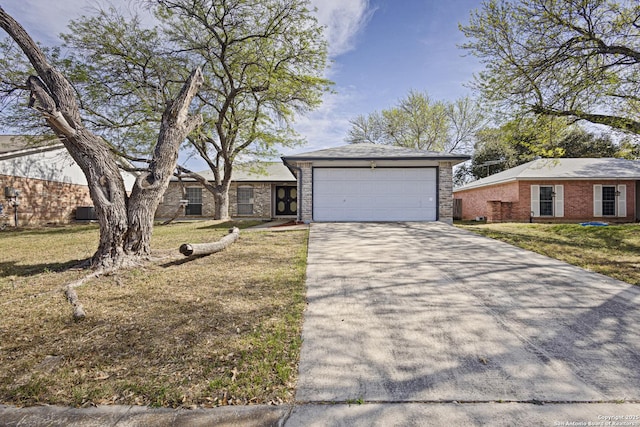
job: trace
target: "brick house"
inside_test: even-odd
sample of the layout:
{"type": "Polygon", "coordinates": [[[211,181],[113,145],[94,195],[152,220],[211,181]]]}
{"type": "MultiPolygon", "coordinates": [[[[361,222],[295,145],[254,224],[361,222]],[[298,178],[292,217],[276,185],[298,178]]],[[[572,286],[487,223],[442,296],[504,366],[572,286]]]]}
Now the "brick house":
{"type": "Polygon", "coordinates": [[[469,220],[479,218],[486,218],[487,222],[526,222],[533,221],[556,222],[581,222],[585,221],[628,222],[640,221],[640,161],[612,158],[562,158],[558,159],[539,159],[467,184],[453,190],[454,198],[460,200],[463,220],[469,220]]]}
{"type": "MultiPolygon", "coordinates": [[[[57,223],[67,223],[75,219],[78,208],[92,207],[92,203],[84,174],[58,139],[50,137],[32,137],[12,135],[0,135],[0,201],[13,226],[14,209],[11,205],[13,201],[5,196],[15,191],[19,192],[17,209],[18,215],[18,225],[23,226],[57,223]]],[[[135,181],[134,175],[123,173],[126,185],[129,190],[135,181]]]]}
{"type": "MultiPolygon", "coordinates": [[[[234,218],[254,218],[261,219],[286,218],[296,219],[297,210],[297,193],[296,180],[292,173],[280,162],[260,162],[236,165],[233,169],[229,194],[229,215],[234,218]]],[[[193,179],[183,179],[181,183],[177,178],[173,178],[159,205],[155,215],[156,219],[161,219],[173,217],[178,209],[183,209],[177,217],[182,219],[213,218],[215,206],[214,195],[193,179]],[[181,200],[185,200],[189,203],[181,208],[181,200]]],[[[213,176],[211,170],[198,173],[213,182],[213,176]]]]}

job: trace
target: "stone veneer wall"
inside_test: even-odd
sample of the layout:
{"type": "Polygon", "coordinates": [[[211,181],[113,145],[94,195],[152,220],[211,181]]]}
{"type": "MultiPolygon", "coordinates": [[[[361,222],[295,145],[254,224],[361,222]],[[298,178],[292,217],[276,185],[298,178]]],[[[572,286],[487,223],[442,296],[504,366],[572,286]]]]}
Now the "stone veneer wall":
{"type": "MultiPolygon", "coordinates": [[[[272,192],[273,184],[269,182],[232,182],[229,191],[229,215],[232,217],[238,217],[237,210],[237,192],[238,186],[245,186],[252,187],[254,200],[253,214],[249,215],[240,215],[245,217],[271,219],[273,215],[272,208],[272,192]]],[[[162,201],[159,205],[155,215],[156,218],[168,218],[173,216],[182,198],[182,191],[179,182],[171,181],[162,201]]],[[[185,187],[201,187],[203,200],[202,216],[185,216],[181,213],[180,218],[189,218],[214,217],[215,201],[214,196],[200,184],[193,182],[185,183],[185,187]]]]}
{"type": "Polygon", "coordinates": [[[237,217],[242,216],[256,218],[266,218],[268,219],[272,217],[271,207],[272,189],[271,183],[241,183],[232,183],[229,192],[229,215],[232,217],[237,217]],[[237,191],[238,187],[249,187],[253,188],[253,197],[254,201],[253,206],[253,213],[250,215],[237,215],[237,191]]]}
{"type": "Polygon", "coordinates": [[[20,191],[18,211],[18,226],[39,225],[72,222],[75,218],[75,211],[78,206],[93,206],[87,186],[28,178],[0,175],[0,202],[4,207],[4,211],[10,218],[10,222],[13,226],[13,216],[14,210],[4,198],[4,187],[11,187],[20,191]]]}
{"type": "MultiPolygon", "coordinates": [[[[169,218],[173,216],[176,210],[180,205],[180,201],[183,197],[180,183],[176,181],[171,181],[155,213],[155,218],[169,218]]],[[[197,218],[214,217],[215,200],[213,194],[204,188],[201,184],[194,182],[185,182],[184,184],[185,188],[196,187],[202,188],[202,199],[203,203],[201,216],[193,215],[185,216],[184,212],[178,217],[191,218],[197,218]]]]}
{"type": "Polygon", "coordinates": [[[453,197],[452,190],[453,192],[452,173],[452,162],[439,162],[439,179],[438,183],[439,187],[439,199],[438,201],[439,211],[438,220],[449,224],[453,224],[453,197]]]}
{"type": "Polygon", "coordinates": [[[313,218],[312,169],[312,162],[299,162],[295,165],[301,169],[296,171],[298,186],[298,198],[299,220],[306,223],[312,222],[313,218]]]}

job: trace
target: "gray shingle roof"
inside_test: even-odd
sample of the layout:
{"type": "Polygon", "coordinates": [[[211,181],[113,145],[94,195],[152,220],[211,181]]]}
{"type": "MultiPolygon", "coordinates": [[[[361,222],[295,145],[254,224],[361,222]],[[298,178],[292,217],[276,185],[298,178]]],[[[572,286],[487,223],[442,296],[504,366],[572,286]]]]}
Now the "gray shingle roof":
{"type": "MultiPolygon", "coordinates": [[[[296,180],[291,171],[281,162],[252,162],[248,163],[234,165],[232,173],[231,181],[238,182],[295,182],[296,180]]],[[[214,177],[211,170],[204,170],[197,173],[209,181],[213,181],[214,177]]],[[[174,181],[178,178],[172,178],[174,181]]]]}
{"type": "Polygon", "coordinates": [[[467,184],[454,190],[458,191],[487,186],[517,180],[560,180],[609,179],[640,179],[640,161],[614,158],[559,158],[557,159],[538,159],[527,163],[467,184]]]}
{"type": "Polygon", "coordinates": [[[0,156],[7,155],[11,153],[16,153],[22,151],[28,152],[32,150],[42,151],[44,149],[54,149],[62,147],[61,143],[57,138],[49,136],[32,136],[10,135],[0,135],[0,156]]]}
{"type": "Polygon", "coordinates": [[[369,143],[359,143],[357,144],[351,144],[325,149],[293,155],[283,156],[284,162],[293,161],[320,160],[380,160],[384,159],[397,160],[438,160],[465,161],[469,159],[469,156],[465,155],[413,149],[409,148],[369,143]]]}

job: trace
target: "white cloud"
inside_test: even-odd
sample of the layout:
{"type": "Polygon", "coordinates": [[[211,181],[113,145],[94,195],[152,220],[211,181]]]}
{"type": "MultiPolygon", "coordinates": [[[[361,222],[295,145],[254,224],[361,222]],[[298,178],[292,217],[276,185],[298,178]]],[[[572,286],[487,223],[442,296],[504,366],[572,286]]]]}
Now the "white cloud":
{"type": "Polygon", "coordinates": [[[311,4],[317,8],[317,14],[318,22],[325,27],[325,35],[329,44],[329,50],[330,56],[334,57],[347,52],[351,50],[355,47],[357,36],[367,24],[375,10],[369,7],[369,0],[311,0],[311,4]]]}
{"type": "Polygon", "coordinates": [[[95,14],[98,9],[112,6],[125,13],[137,13],[149,20],[148,12],[137,2],[133,0],[58,0],[54,1],[34,0],[4,0],[2,7],[18,21],[36,41],[46,45],[60,45],[58,34],[69,31],[67,27],[70,21],[79,18],[84,15],[90,16],[95,14]]]}
{"type": "MultiPolygon", "coordinates": [[[[131,10],[144,14],[144,10],[137,2],[130,0],[58,0],[54,1],[32,0],[4,0],[3,7],[23,25],[36,40],[50,45],[59,43],[57,37],[59,33],[66,31],[69,20],[78,18],[82,15],[92,15],[97,8],[112,5],[122,10],[131,10]]],[[[371,8],[368,0],[311,0],[312,6],[317,8],[317,17],[320,24],[325,27],[325,35],[329,44],[330,56],[334,57],[347,52],[355,47],[357,36],[367,24],[375,9],[371,8]]]]}
{"type": "Polygon", "coordinates": [[[304,147],[298,147],[288,150],[285,154],[297,153],[303,151],[312,151],[347,144],[345,138],[350,127],[349,120],[355,116],[356,112],[352,111],[354,102],[361,96],[352,88],[341,87],[339,91],[326,94],[323,99],[323,104],[316,110],[304,116],[298,117],[294,126],[295,130],[299,133],[306,139],[306,143],[304,147]]]}

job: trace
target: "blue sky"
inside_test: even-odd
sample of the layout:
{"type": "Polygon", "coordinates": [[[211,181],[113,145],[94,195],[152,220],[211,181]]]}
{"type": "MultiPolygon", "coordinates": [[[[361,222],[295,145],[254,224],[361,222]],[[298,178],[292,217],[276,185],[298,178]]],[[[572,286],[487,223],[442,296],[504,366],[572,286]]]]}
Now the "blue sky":
{"type": "MultiPolygon", "coordinates": [[[[342,145],[349,126],[348,120],[359,114],[365,114],[392,106],[412,90],[427,91],[433,99],[453,100],[473,93],[464,86],[481,67],[475,58],[464,56],[465,52],[456,47],[464,40],[457,24],[467,22],[471,10],[480,7],[482,0],[311,0],[318,9],[318,20],[325,26],[332,62],[327,76],[335,82],[334,93],[326,95],[322,106],[316,111],[298,120],[296,128],[307,140],[307,145],[282,152],[286,154],[342,145]]],[[[90,6],[97,4],[96,0],[2,0],[2,7],[22,24],[36,40],[49,44],[56,43],[58,33],[65,31],[68,20],[90,12],[90,6]]],[[[113,4],[125,4],[127,0],[113,0],[113,4]]]]}
{"type": "MultiPolygon", "coordinates": [[[[470,11],[480,6],[480,0],[373,0],[369,1],[344,0],[335,3],[360,4],[361,10],[360,19],[344,49],[332,52],[333,62],[329,77],[336,83],[335,94],[327,96],[320,110],[301,120],[296,128],[307,137],[308,143],[305,149],[316,149],[343,144],[349,125],[348,120],[359,114],[364,114],[390,107],[407,95],[410,90],[427,91],[433,99],[452,100],[473,93],[464,86],[481,67],[475,58],[466,56],[464,51],[456,47],[465,40],[458,28],[458,23],[468,21],[470,11]]],[[[332,43],[332,26],[327,24],[328,40],[332,43]]],[[[324,4],[333,0],[318,0],[319,7],[324,4]]]]}

